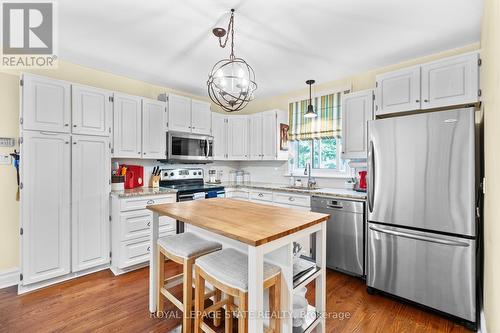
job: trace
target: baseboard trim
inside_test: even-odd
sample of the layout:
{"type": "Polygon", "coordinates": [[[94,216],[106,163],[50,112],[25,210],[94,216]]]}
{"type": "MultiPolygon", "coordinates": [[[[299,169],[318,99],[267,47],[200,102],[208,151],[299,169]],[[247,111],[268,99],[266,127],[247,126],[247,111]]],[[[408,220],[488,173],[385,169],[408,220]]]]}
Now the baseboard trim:
{"type": "Polygon", "coordinates": [[[0,272],[0,289],[16,285],[19,283],[19,270],[17,267],[9,269],[1,271],[0,272]]]}
{"type": "Polygon", "coordinates": [[[484,311],[485,310],[481,309],[480,316],[480,326],[478,332],[483,333],[487,333],[486,322],[484,311]]]}

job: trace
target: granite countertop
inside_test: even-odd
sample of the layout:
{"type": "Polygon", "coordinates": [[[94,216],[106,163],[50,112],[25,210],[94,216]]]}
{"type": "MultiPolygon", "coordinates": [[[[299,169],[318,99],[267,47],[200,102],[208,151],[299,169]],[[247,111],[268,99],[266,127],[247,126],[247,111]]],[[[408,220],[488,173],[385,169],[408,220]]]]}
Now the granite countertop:
{"type": "Polygon", "coordinates": [[[366,200],[367,195],[366,192],[359,192],[352,190],[340,188],[320,188],[311,190],[306,188],[290,188],[290,185],[284,184],[278,184],[255,182],[248,183],[242,184],[238,184],[231,182],[223,183],[221,184],[227,188],[248,188],[275,191],[285,192],[315,196],[323,196],[345,198],[359,200],[366,200]]]}
{"type": "Polygon", "coordinates": [[[139,188],[130,189],[126,189],[122,191],[111,191],[111,194],[122,198],[129,197],[133,197],[148,196],[166,194],[176,193],[178,191],[177,190],[169,188],[164,188],[160,187],[160,188],[138,187],[139,188]]]}

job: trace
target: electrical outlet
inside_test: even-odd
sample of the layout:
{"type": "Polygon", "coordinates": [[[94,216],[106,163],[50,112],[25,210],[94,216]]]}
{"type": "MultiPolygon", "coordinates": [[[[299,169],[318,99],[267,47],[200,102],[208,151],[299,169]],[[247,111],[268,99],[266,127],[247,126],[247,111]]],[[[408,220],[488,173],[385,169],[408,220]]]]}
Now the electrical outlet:
{"type": "Polygon", "coordinates": [[[7,154],[4,153],[0,154],[0,165],[10,165],[11,163],[11,158],[10,154],[7,154]]]}

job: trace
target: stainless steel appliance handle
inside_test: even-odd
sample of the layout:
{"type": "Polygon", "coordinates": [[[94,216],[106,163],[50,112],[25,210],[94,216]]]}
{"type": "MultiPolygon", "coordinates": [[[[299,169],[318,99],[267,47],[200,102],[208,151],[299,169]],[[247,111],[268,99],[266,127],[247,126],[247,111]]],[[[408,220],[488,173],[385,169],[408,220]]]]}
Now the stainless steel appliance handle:
{"type": "Polygon", "coordinates": [[[209,140],[207,137],[206,142],[206,156],[208,159],[210,152],[209,140]]]}
{"type": "Polygon", "coordinates": [[[327,208],[339,209],[343,209],[344,207],[340,205],[327,205],[327,208]]]}
{"type": "Polygon", "coordinates": [[[412,233],[401,232],[392,230],[389,230],[373,226],[368,227],[374,231],[392,235],[402,237],[430,242],[434,243],[447,245],[456,246],[468,247],[469,245],[468,243],[450,240],[436,237],[424,236],[412,233]]]}
{"type": "Polygon", "coordinates": [[[373,212],[374,194],[375,186],[374,182],[375,178],[374,172],[375,173],[374,147],[374,146],[372,141],[369,142],[368,161],[368,175],[369,173],[368,186],[367,192],[368,200],[368,206],[369,212],[373,212]]]}
{"type": "Polygon", "coordinates": [[[186,194],[184,195],[179,195],[179,198],[193,198],[193,194],[186,194]]]}

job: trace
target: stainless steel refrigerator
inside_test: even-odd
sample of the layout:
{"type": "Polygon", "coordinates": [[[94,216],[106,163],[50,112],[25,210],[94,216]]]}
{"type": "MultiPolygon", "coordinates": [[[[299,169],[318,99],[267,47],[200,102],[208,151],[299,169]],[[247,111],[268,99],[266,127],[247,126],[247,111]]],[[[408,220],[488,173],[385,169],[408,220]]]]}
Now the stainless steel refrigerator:
{"type": "Polygon", "coordinates": [[[477,177],[474,108],[465,108],[374,120],[369,122],[368,183],[368,258],[367,283],[370,290],[380,290],[472,322],[476,322],[476,257],[477,235],[476,207],[477,177]]]}

